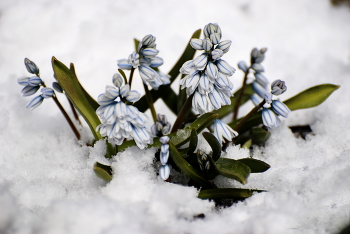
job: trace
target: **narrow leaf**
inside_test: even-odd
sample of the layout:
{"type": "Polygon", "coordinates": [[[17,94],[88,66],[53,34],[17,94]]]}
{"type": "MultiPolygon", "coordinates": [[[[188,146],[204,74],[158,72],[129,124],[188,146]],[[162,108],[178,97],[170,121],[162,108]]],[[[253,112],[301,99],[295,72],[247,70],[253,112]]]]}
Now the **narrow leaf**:
{"type": "Polygon", "coordinates": [[[199,183],[201,186],[206,187],[211,187],[210,183],[205,179],[205,177],[202,172],[199,171],[189,164],[181,155],[178,151],[175,146],[172,142],[169,142],[170,150],[170,156],[178,168],[190,178],[195,181],[199,183]]]}
{"type": "Polygon", "coordinates": [[[246,165],[251,169],[251,173],[261,173],[267,171],[270,167],[270,165],[262,161],[256,159],[250,158],[243,158],[238,160],[246,165]]]}
{"type": "Polygon", "coordinates": [[[251,197],[254,193],[264,192],[264,190],[247,189],[233,188],[220,188],[216,189],[211,189],[201,190],[198,195],[198,198],[205,199],[215,199],[230,198],[234,198],[239,199],[251,197]]]}
{"type": "Polygon", "coordinates": [[[112,168],[110,166],[101,164],[97,162],[94,165],[93,169],[96,175],[101,178],[105,180],[106,181],[111,181],[112,179],[112,168]]]}
{"type": "Polygon", "coordinates": [[[220,158],[221,154],[221,145],[217,139],[214,135],[208,132],[203,132],[202,134],[210,146],[211,146],[212,150],[212,158],[215,162],[216,161],[220,158]]]}
{"type": "Polygon", "coordinates": [[[192,128],[191,134],[190,137],[190,141],[189,146],[187,151],[187,155],[189,155],[193,153],[197,147],[198,139],[197,132],[195,128],[192,128]]]}
{"type": "Polygon", "coordinates": [[[209,157],[209,159],[214,166],[217,171],[222,175],[226,177],[234,179],[238,181],[243,184],[247,184],[247,178],[248,178],[251,171],[249,167],[243,163],[236,160],[225,158],[221,158],[214,162],[212,158],[209,157]]]}
{"type": "Polygon", "coordinates": [[[253,127],[251,130],[252,143],[258,145],[263,145],[268,140],[271,135],[271,133],[260,127],[253,127]]]}
{"type": "Polygon", "coordinates": [[[94,108],[90,104],[85,95],[81,87],[79,82],[73,72],[67,68],[64,64],[59,61],[54,57],[52,59],[52,64],[55,76],[60,85],[65,92],[67,96],[89,125],[90,129],[94,136],[96,141],[97,140],[101,139],[101,135],[95,131],[96,127],[101,123],[95,112],[94,108]]]}

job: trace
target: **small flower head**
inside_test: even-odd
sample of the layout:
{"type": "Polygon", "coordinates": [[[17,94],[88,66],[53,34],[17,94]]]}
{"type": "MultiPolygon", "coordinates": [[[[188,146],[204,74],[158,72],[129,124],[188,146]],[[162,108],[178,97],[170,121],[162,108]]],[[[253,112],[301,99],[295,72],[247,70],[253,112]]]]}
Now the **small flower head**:
{"type": "Polygon", "coordinates": [[[39,69],[36,64],[27,58],[25,58],[24,61],[26,67],[29,73],[34,74],[39,74],[39,69]]]}
{"type": "Polygon", "coordinates": [[[271,85],[271,93],[274,95],[280,95],[284,93],[287,89],[287,86],[286,86],[284,81],[279,80],[275,80],[271,85]]]}

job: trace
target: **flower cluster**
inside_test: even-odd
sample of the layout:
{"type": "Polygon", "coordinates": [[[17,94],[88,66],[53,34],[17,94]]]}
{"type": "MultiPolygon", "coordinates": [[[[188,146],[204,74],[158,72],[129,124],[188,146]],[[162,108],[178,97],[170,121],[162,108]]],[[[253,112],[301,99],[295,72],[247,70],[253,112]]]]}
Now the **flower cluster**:
{"type": "Polygon", "coordinates": [[[287,89],[287,88],[284,81],[279,80],[275,80],[271,85],[271,93],[266,93],[264,99],[265,103],[272,106],[271,107],[272,111],[264,106],[263,110],[262,111],[262,116],[263,124],[268,127],[272,128],[277,127],[279,123],[279,119],[277,115],[283,116],[283,117],[287,118],[289,113],[292,111],[284,104],[281,101],[277,100],[272,100],[273,95],[277,96],[283,94],[287,89]]]}
{"type": "Polygon", "coordinates": [[[102,123],[95,130],[100,132],[102,136],[108,136],[108,142],[118,145],[121,145],[126,138],[131,137],[133,138],[140,149],[144,149],[147,145],[152,143],[153,140],[145,126],[147,120],[147,116],[132,105],[128,105],[124,102],[135,102],[140,99],[140,95],[137,91],[131,90],[128,84],[123,85],[123,78],[118,73],[113,76],[113,82],[114,86],[108,85],[107,84],[105,93],[98,96],[98,102],[101,106],[95,111],[100,118],[102,123]]]}
{"type": "Polygon", "coordinates": [[[231,102],[230,98],[233,92],[233,83],[227,78],[235,73],[235,69],[224,60],[220,58],[229,51],[231,41],[227,40],[220,42],[222,35],[220,27],[216,24],[210,23],[203,28],[204,39],[191,39],[190,45],[197,50],[204,50],[204,52],[193,60],[190,60],[184,63],[179,72],[186,75],[180,82],[182,89],[186,88],[187,96],[193,95],[192,104],[193,109],[201,114],[211,111],[214,109],[218,109],[223,105],[229,105],[231,102]]]}
{"type": "Polygon", "coordinates": [[[167,136],[163,136],[159,138],[160,144],[161,142],[160,160],[162,165],[160,166],[159,170],[159,174],[162,180],[166,180],[169,178],[170,172],[170,166],[167,164],[169,156],[169,143],[168,145],[170,138],[167,136]]]}
{"type": "MultiPolygon", "coordinates": [[[[35,74],[35,76],[29,77],[23,77],[18,79],[17,82],[24,87],[21,92],[24,97],[33,95],[34,94],[40,89],[40,86],[44,86],[44,84],[40,77],[39,76],[39,69],[36,64],[27,58],[25,58],[24,62],[27,69],[29,73],[35,74]]],[[[27,104],[26,108],[33,110],[34,109],[40,105],[43,101],[45,99],[53,97],[55,94],[53,89],[45,87],[41,89],[42,94],[35,97],[27,104]]]]}
{"type": "Polygon", "coordinates": [[[130,54],[128,59],[124,59],[118,60],[118,65],[120,69],[130,70],[138,68],[141,77],[143,81],[146,85],[150,85],[153,89],[157,89],[161,85],[170,84],[170,76],[160,72],[151,68],[157,68],[163,64],[163,59],[157,56],[159,52],[156,48],[155,42],[157,38],[150,34],[145,36],[139,44],[137,52],[130,54]]]}

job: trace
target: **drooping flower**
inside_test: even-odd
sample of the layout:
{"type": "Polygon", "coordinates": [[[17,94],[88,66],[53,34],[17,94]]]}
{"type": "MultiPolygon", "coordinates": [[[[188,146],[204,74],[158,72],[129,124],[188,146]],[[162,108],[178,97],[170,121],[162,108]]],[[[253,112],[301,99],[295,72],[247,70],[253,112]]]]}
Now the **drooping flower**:
{"type": "Polygon", "coordinates": [[[231,128],[231,127],[224,123],[219,119],[215,119],[213,125],[214,131],[214,135],[218,140],[221,144],[225,141],[224,139],[231,141],[233,137],[234,138],[238,136],[238,133],[231,128]]]}
{"type": "Polygon", "coordinates": [[[216,24],[210,23],[203,28],[204,39],[191,39],[190,44],[195,50],[204,50],[204,52],[195,58],[184,63],[179,72],[186,75],[180,82],[182,89],[186,88],[187,97],[193,94],[192,105],[193,109],[201,114],[211,111],[215,109],[219,109],[222,105],[229,105],[231,102],[230,98],[233,93],[233,83],[227,78],[235,73],[235,69],[226,62],[222,57],[229,49],[232,42],[228,40],[220,42],[222,35],[220,27],[216,24]]]}
{"type": "Polygon", "coordinates": [[[106,92],[98,96],[98,102],[101,106],[95,111],[101,120],[101,124],[96,129],[103,136],[107,136],[109,142],[117,145],[121,145],[125,139],[130,137],[134,139],[137,146],[141,149],[145,148],[147,145],[152,143],[153,139],[150,135],[145,125],[147,121],[147,116],[135,107],[124,102],[134,102],[139,101],[140,95],[137,91],[131,90],[129,84],[123,85],[123,78],[118,74],[113,75],[113,82],[114,86],[108,85],[106,87],[106,92]]]}
{"type": "Polygon", "coordinates": [[[141,77],[143,81],[146,85],[150,85],[153,89],[157,89],[161,85],[170,84],[170,76],[162,73],[151,68],[157,68],[163,64],[163,59],[157,56],[159,52],[156,48],[155,39],[157,38],[150,34],[145,36],[139,44],[137,51],[129,55],[128,59],[122,59],[118,60],[118,68],[126,70],[131,70],[132,68],[136,69],[137,68],[141,77]]]}

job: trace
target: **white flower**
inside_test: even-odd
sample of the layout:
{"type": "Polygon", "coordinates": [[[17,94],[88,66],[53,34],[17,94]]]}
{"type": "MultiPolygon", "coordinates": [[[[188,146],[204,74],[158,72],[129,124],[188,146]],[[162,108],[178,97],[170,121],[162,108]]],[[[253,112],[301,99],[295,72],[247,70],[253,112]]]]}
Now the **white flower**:
{"type": "Polygon", "coordinates": [[[262,116],[263,124],[268,127],[271,128],[279,127],[278,126],[278,118],[270,109],[264,108],[262,111],[262,116]]]}
{"type": "Polygon", "coordinates": [[[232,139],[233,138],[238,136],[238,133],[235,131],[229,126],[218,119],[217,119],[215,120],[214,121],[213,127],[214,129],[214,135],[222,145],[223,141],[224,143],[224,139],[231,141],[232,139]]]}

